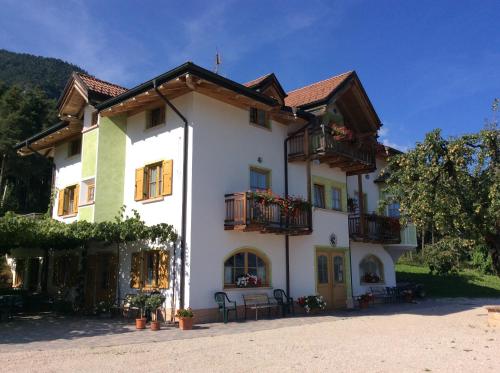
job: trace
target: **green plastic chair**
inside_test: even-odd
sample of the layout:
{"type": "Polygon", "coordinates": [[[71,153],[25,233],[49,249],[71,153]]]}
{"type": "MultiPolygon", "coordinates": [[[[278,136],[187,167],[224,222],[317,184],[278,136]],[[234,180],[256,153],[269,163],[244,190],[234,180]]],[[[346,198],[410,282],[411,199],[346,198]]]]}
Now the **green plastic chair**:
{"type": "Polygon", "coordinates": [[[215,300],[218,305],[219,312],[221,312],[223,316],[223,319],[224,323],[228,323],[228,315],[230,311],[233,311],[235,316],[235,320],[237,320],[237,308],[236,301],[232,301],[230,300],[225,292],[216,292],[214,296],[215,300]]]}

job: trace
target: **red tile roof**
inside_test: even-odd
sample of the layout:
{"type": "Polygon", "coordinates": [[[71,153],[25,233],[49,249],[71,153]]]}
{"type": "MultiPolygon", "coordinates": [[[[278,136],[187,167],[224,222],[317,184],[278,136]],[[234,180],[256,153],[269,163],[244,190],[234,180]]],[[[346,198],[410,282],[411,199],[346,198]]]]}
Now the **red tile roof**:
{"type": "Polygon", "coordinates": [[[285,104],[290,107],[294,106],[299,107],[307,104],[325,99],[354,72],[349,71],[348,72],[335,76],[329,78],[286,93],[289,95],[285,99],[285,104]]]}
{"type": "Polygon", "coordinates": [[[252,87],[259,84],[261,82],[271,75],[273,73],[269,73],[250,81],[242,84],[247,87],[252,87]]]}
{"type": "Polygon", "coordinates": [[[77,73],[77,74],[88,88],[88,89],[108,96],[113,97],[117,96],[127,91],[127,89],[112,83],[104,81],[89,75],[81,73],[77,73]]]}

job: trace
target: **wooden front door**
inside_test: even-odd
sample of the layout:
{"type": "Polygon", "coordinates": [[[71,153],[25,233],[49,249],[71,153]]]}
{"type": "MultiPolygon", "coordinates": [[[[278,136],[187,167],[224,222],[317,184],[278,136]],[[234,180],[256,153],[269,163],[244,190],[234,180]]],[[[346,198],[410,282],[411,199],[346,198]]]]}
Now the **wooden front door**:
{"type": "Polygon", "coordinates": [[[116,254],[110,253],[101,253],[94,255],[89,255],[87,258],[87,271],[85,291],[85,301],[87,309],[92,309],[100,302],[105,302],[109,304],[114,303],[116,295],[117,277],[116,279],[117,261],[116,254]]]}
{"type": "Polygon", "coordinates": [[[339,308],[346,306],[347,291],[345,274],[345,257],[343,251],[317,251],[316,256],[317,291],[325,299],[328,309],[339,308]]]}

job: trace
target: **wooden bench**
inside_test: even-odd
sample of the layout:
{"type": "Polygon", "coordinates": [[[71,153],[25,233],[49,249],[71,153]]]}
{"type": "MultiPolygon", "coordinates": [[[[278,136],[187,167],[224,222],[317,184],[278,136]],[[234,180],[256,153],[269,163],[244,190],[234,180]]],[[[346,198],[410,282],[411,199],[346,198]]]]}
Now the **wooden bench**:
{"type": "Polygon", "coordinates": [[[255,320],[258,320],[258,309],[267,309],[269,317],[271,314],[271,309],[278,307],[278,304],[273,300],[265,293],[257,293],[255,294],[244,294],[243,297],[244,305],[245,319],[247,319],[247,309],[255,310],[255,320]]]}

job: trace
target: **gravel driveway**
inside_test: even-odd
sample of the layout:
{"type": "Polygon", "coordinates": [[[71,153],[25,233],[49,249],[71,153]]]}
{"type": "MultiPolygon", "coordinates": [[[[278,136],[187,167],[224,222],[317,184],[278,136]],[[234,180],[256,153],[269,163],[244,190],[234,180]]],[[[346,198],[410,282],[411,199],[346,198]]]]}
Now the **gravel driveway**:
{"type": "Polygon", "coordinates": [[[103,372],[115,371],[122,372],[146,371],[207,372],[217,371],[232,372],[278,371],[393,372],[500,372],[500,329],[487,327],[485,305],[500,304],[500,299],[440,299],[424,301],[418,304],[386,305],[376,306],[364,311],[347,311],[324,316],[302,317],[223,324],[204,324],[189,333],[173,328],[167,328],[159,332],[135,331],[131,325],[110,320],[43,317],[38,319],[30,318],[0,324],[0,371],[11,372],[35,371],[40,372],[82,371],[103,372]]]}

